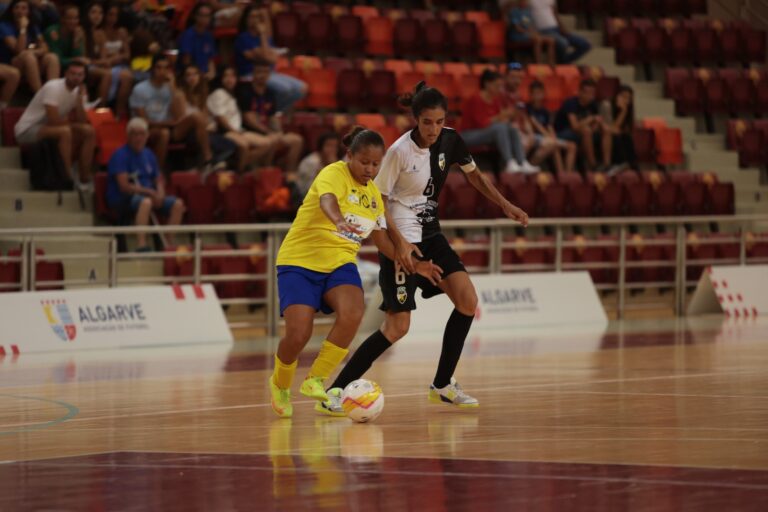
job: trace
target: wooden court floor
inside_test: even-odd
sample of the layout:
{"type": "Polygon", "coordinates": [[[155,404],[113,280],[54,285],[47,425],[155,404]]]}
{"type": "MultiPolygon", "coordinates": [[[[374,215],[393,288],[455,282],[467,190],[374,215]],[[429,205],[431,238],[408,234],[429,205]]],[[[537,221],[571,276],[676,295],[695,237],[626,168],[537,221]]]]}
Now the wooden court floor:
{"type": "MultiPolygon", "coordinates": [[[[373,368],[368,377],[380,383],[386,395],[386,410],[374,424],[352,424],[348,419],[317,416],[308,401],[297,398],[293,420],[278,420],[270,410],[265,386],[275,341],[236,342],[235,347],[205,346],[13,357],[0,359],[0,511],[251,511],[255,510],[426,511],[666,511],[768,511],[768,320],[734,321],[711,317],[695,320],[638,320],[612,323],[606,332],[580,328],[514,330],[469,337],[457,375],[462,385],[482,401],[477,411],[462,411],[427,403],[426,394],[440,349],[439,336],[407,337],[373,368]]],[[[313,356],[311,348],[300,362],[305,371],[313,356]]]]}

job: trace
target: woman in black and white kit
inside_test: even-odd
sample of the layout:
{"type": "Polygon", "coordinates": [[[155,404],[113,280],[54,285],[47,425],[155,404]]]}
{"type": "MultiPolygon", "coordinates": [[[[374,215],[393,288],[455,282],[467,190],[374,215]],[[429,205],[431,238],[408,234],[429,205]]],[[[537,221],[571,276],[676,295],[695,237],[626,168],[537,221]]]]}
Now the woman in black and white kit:
{"type": "Polygon", "coordinates": [[[455,306],[445,328],[441,355],[436,374],[429,391],[430,401],[465,407],[477,407],[480,403],[461,389],[453,376],[467,335],[473,320],[477,304],[476,292],[463,264],[442,233],[438,217],[438,199],[449,169],[457,163],[469,182],[486,197],[501,208],[506,216],[526,226],[528,222],[528,214],[505,199],[478,169],[461,136],[453,129],[444,126],[447,109],[446,99],[440,91],[420,82],[411,93],[400,98],[401,104],[411,109],[418,126],[400,137],[386,153],[375,181],[385,200],[388,232],[397,250],[396,262],[379,254],[381,267],[379,277],[386,317],[382,327],[363,342],[336,379],[328,393],[329,401],[323,403],[322,411],[332,415],[342,415],[340,404],[341,390],[350,382],[361,377],[376,359],[394,343],[406,335],[409,329],[411,312],[415,307],[415,288],[422,288],[422,297],[427,298],[446,293],[455,306]],[[437,287],[416,275],[410,258],[413,252],[421,259],[430,260],[443,270],[443,277],[437,287]]]}

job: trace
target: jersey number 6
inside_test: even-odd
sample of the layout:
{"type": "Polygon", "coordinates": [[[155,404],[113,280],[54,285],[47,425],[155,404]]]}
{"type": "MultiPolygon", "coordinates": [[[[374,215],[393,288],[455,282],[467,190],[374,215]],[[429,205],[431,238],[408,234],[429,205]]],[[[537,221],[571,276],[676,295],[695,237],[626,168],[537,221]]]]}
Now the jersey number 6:
{"type": "Polygon", "coordinates": [[[422,194],[426,197],[431,197],[434,193],[434,188],[433,179],[431,176],[428,181],[427,185],[422,194]]]}
{"type": "Polygon", "coordinates": [[[398,263],[395,263],[395,284],[398,285],[404,285],[406,282],[406,274],[398,263]]]}

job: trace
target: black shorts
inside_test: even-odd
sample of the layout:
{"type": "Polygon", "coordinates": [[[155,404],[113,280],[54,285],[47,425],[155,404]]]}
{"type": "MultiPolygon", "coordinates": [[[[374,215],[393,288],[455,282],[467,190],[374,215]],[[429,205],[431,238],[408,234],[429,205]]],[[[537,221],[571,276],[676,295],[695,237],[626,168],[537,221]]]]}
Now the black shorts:
{"type": "MultiPolygon", "coordinates": [[[[379,277],[379,282],[383,297],[383,302],[379,309],[384,311],[399,312],[416,310],[415,295],[417,287],[421,288],[423,298],[429,298],[440,294],[444,292],[419,274],[408,275],[396,268],[396,263],[379,253],[380,268],[379,277]]],[[[458,255],[451,247],[441,232],[416,244],[426,260],[430,260],[443,269],[443,278],[455,272],[466,270],[458,255]]]]}

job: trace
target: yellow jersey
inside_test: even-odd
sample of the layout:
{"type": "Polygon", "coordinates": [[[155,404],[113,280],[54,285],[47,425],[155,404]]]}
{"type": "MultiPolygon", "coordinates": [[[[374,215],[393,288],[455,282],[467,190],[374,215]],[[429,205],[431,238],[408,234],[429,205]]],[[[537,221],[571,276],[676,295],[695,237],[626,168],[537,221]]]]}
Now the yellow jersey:
{"type": "Polygon", "coordinates": [[[314,180],[278,253],[276,264],[297,266],[318,272],[328,273],[348,263],[354,263],[362,242],[375,229],[386,229],[382,196],[372,179],[365,185],[361,185],[353,177],[346,162],[338,161],[323,168],[314,180]],[[320,207],[320,197],[328,193],[335,195],[338,201],[340,210],[346,221],[360,226],[361,234],[339,232],[333,222],[325,215],[320,207]]]}

